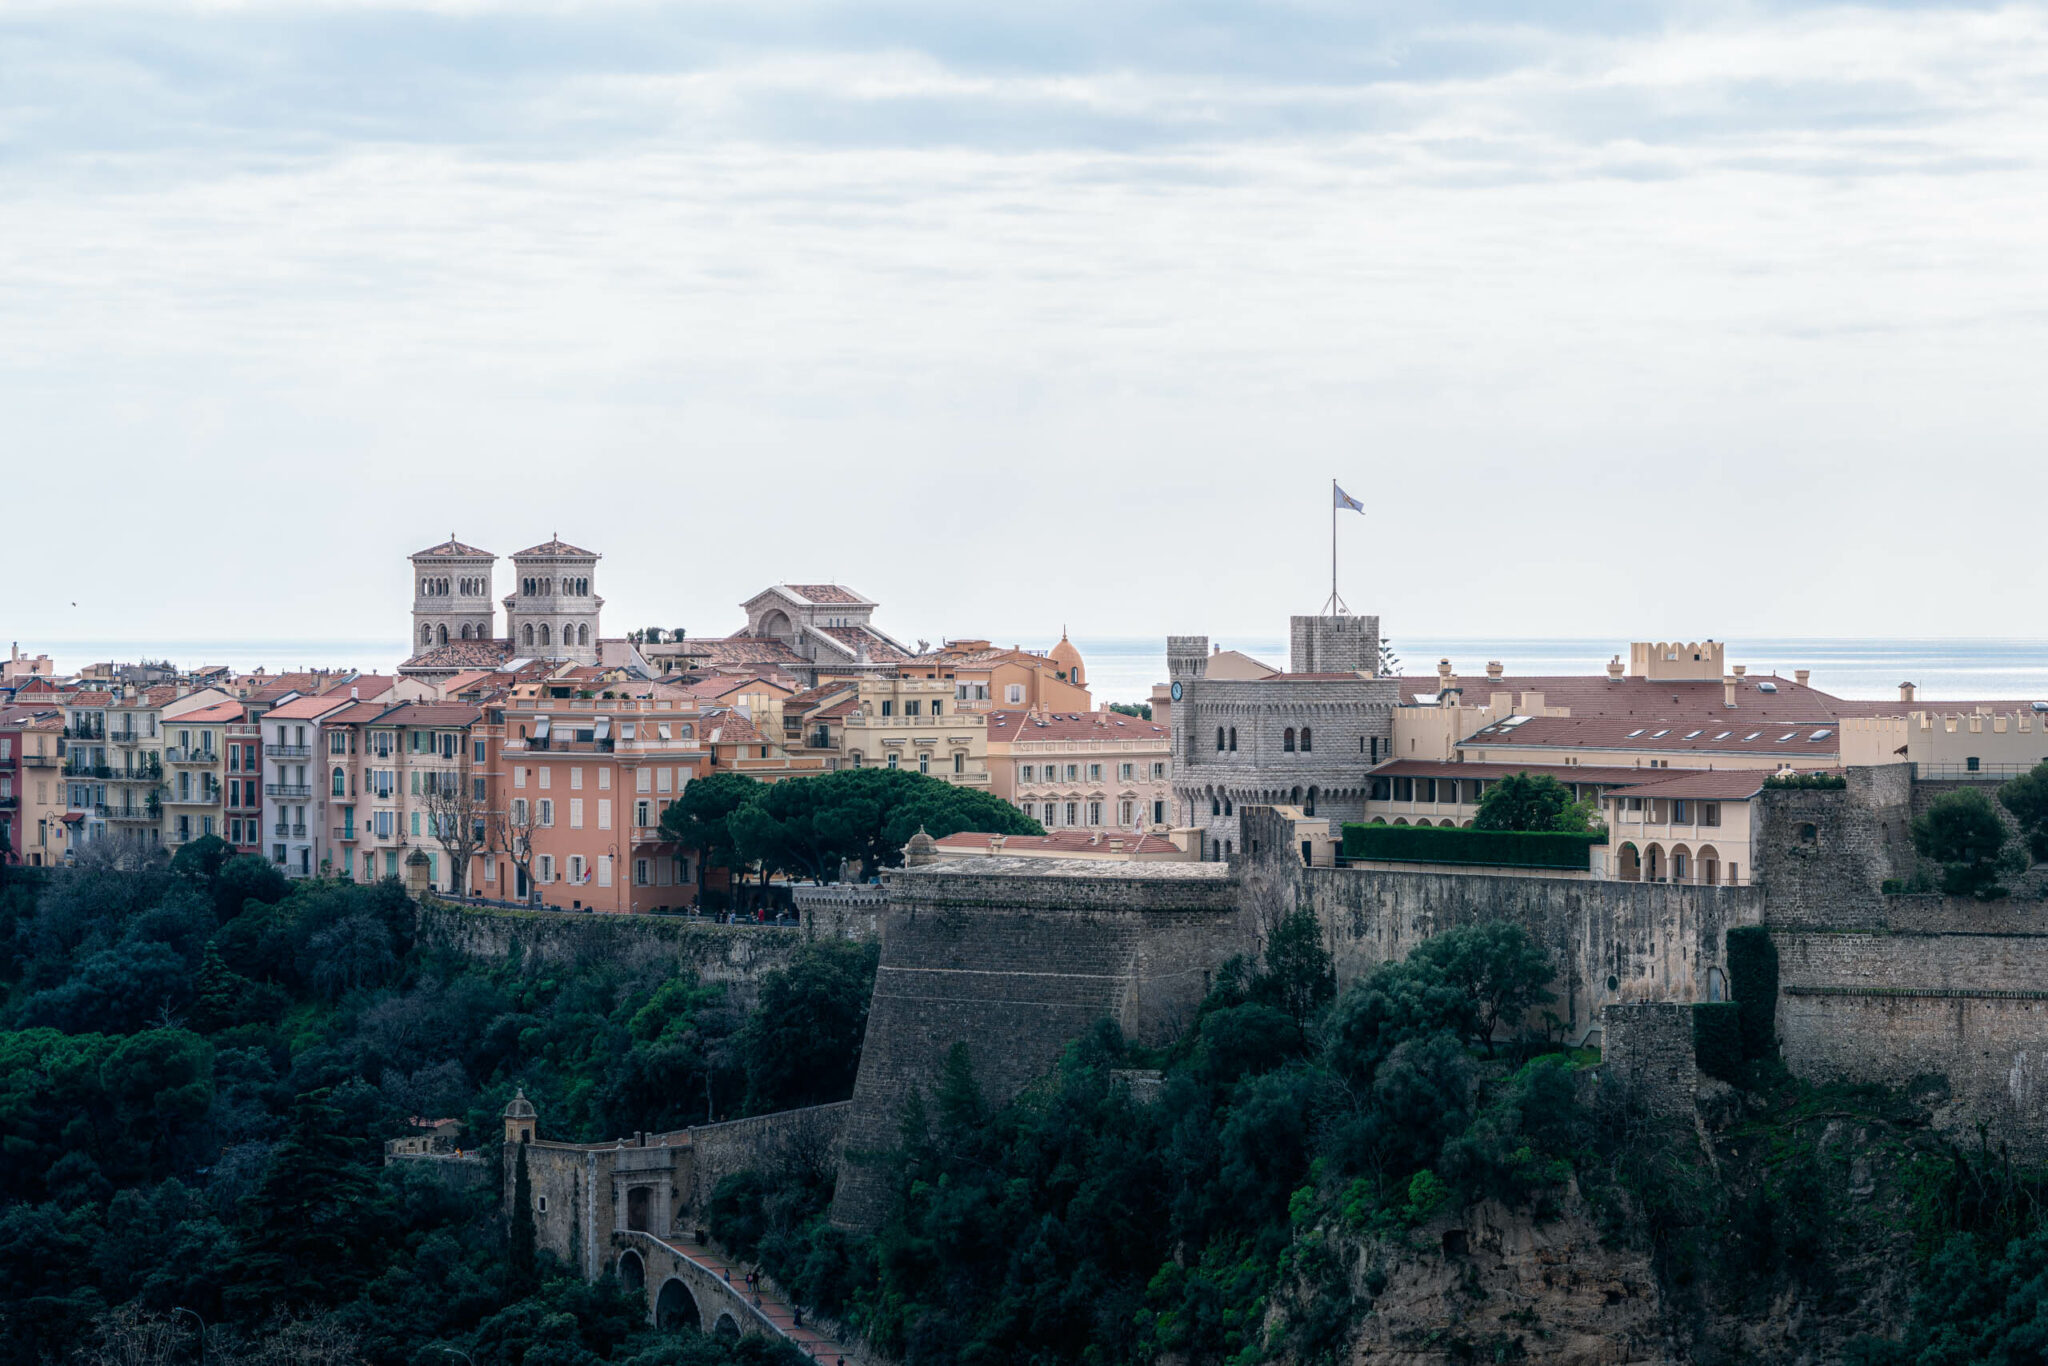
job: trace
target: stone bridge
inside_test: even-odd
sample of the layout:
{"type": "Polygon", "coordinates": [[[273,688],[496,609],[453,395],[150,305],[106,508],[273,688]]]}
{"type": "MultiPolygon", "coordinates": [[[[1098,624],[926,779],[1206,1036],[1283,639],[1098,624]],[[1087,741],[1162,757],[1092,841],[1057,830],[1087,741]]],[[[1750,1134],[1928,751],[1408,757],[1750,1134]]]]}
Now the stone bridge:
{"type": "Polygon", "coordinates": [[[744,1268],[705,1246],[685,1248],[666,1238],[634,1229],[614,1233],[612,1266],[625,1287],[645,1294],[650,1322],[665,1330],[693,1329],[729,1339],[749,1333],[783,1337],[811,1357],[830,1366],[866,1366],[866,1358],[844,1347],[839,1340],[809,1324],[799,1324],[794,1309],[766,1282],[756,1293],[746,1289],[744,1268]]]}

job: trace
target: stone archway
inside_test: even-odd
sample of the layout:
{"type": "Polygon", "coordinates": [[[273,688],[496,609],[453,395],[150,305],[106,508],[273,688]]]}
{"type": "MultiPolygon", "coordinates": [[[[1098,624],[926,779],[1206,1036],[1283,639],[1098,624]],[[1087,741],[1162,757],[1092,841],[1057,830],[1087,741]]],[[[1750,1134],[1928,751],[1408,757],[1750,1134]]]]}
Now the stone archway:
{"type": "Polygon", "coordinates": [[[1720,856],[1715,846],[1708,844],[1700,847],[1697,855],[1698,871],[1698,880],[1705,885],[1718,885],[1720,878],[1720,856]]]}
{"type": "Polygon", "coordinates": [[[629,1290],[637,1294],[644,1293],[645,1283],[645,1264],[637,1252],[629,1249],[621,1254],[618,1262],[617,1273],[621,1284],[629,1290]]]}
{"type": "MultiPolygon", "coordinates": [[[[655,1325],[665,1331],[702,1330],[702,1316],[695,1298],[681,1280],[672,1277],[663,1284],[657,1297],[655,1308],[655,1325]]],[[[730,1315],[721,1316],[721,1324],[728,1320],[730,1315]]]]}
{"type": "Polygon", "coordinates": [[[638,1231],[652,1231],[651,1216],[651,1206],[654,1190],[651,1186],[639,1185],[630,1188],[627,1193],[627,1229],[638,1231]]]}
{"type": "Polygon", "coordinates": [[[1642,877],[1638,849],[1633,843],[1623,842],[1616,853],[1616,876],[1618,880],[1631,881],[1640,881],[1642,877]]]}
{"type": "Polygon", "coordinates": [[[795,629],[790,617],[779,609],[772,609],[762,614],[756,634],[760,636],[793,643],[795,636],[795,629]]]}
{"type": "Polygon", "coordinates": [[[728,1339],[736,1339],[741,1336],[740,1326],[731,1313],[721,1313],[716,1322],[713,1332],[715,1336],[728,1339]]]}

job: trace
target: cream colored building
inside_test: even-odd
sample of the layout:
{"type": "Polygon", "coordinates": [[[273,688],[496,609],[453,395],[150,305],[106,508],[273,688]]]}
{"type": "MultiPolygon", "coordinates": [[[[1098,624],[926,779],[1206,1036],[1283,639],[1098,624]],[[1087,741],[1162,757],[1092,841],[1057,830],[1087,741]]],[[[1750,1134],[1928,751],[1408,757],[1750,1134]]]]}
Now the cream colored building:
{"type": "Polygon", "coordinates": [[[2048,758],[2048,703],[2038,702],[2017,707],[1985,704],[1965,710],[1944,710],[1937,703],[1924,710],[1902,702],[1899,714],[1844,718],[1841,723],[1843,764],[1857,767],[1910,762],[1922,778],[2009,778],[2028,771],[2048,758]]]}
{"type": "Polygon", "coordinates": [[[1054,712],[1003,709],[987,715],[988,759],[993,791],[1051,830],[1078,827],[1125,831],[1163,828],[1172,816],[1170,727],[1112,711],[1054,712]]]}
{"type": "Polygon", "coordinates": [[[1737,886],[1748,885],[1755,865],[1756,801],[1767,775],[1754,771],[1688,772],[1605,793],[1601,800],[1609,832],[1609,844],[1596,852],[1596,875],[1615,880],[1737,886]]]}
{"type": "Polygon", "coordinates": [[[957,708],[953,681],[899,677],[862,681],[837,733],[842,767],[896,767],[937,777],[956,785],[988,788],[991,783],[987,752],[988,714],[957,708]]]}
{"type": "Polygon", "coordinates": [[[229,729],[244,725],[244,708],[239,702],[227,701],[204,705],[161,720],[164,745],[161,753],[164,777],[161,840],[171,851],[208,835],[225,838],[225,785],[229,729]]]}
{"type": "Polygon", "coordinates": [[[15,785],[11,793],[0,791],[0,822],[8,826],[10,857],[22,864],[38,867],[56,866],[75,843],[77,821],[69,821],[68,785],[61,772],[65,727],[62,711],[20,705],[0,710],[0,770],[7,770],[15,785]]]}

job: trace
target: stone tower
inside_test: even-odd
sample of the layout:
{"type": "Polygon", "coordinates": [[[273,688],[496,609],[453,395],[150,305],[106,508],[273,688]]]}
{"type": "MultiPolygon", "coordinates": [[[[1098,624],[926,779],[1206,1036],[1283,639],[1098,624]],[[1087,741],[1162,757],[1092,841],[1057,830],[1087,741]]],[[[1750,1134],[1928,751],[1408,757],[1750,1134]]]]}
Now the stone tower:
{"type": "Polygon", "coordinates": [[[599,617],[603,599],[594,593],[594,568],[599,555],[553,538],[513,555],[514,592],[506,598],[508,636],[516,656],[570,660],[584,665],[598,662],[599,617]]]}
{"type": "Polygon", "coordinates": [[[1317,615],[1290,617],[1290,673],[1360,673],[1376,677],[1380,671],[1380,636],[1378,616],[1317,615]]]}
{"type": "Polygon", "coordinates": [[[519,1088],[514,1097],[503,1112],[505,1127],[505,1141],[511,1145],[533,1140],[536,1136],[537,1124],[537,1110],[524,1095],[523,1088],[519,1088]]]}
{"type": "Polygon", "coordinates": [[[458,640],[489,640],[495,635],[492,579],[496,555],[461,542],[452,535],[447,541],[411,555],[415,581],[411,645],[415,654],[458,640]]]}

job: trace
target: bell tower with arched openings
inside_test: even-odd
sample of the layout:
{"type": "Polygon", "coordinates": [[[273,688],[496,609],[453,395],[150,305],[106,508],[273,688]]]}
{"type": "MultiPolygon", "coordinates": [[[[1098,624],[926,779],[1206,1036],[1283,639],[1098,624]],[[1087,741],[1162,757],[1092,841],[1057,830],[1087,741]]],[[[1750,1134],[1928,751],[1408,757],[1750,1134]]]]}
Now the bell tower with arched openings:
{"type": "Polygon", "coordinates": [[[507,632],[514,656],[570,660],[584,664],[596,664],[599,654],[599,620],[603,599],[595,594],[594,573],[598,555],[555,538],[512,555],[515,591],[504,600],[507,610],[507,632]]]}
{"type": "Polygon", "coordinates": [[[497,556],[492,553],[458,541],[452,534],[447,541],[411,555],[415,582],[410,648],[415,655],[460,640],[488,640],[494,637],[493,572],[497,556]]]}

